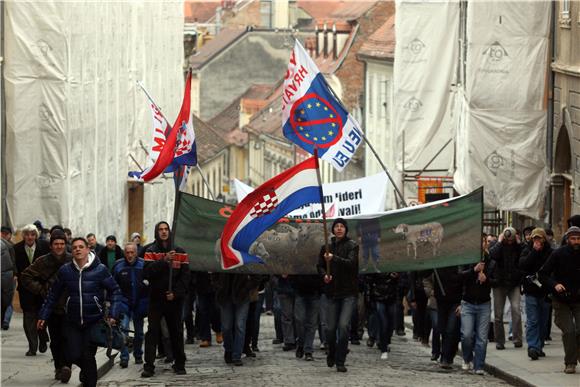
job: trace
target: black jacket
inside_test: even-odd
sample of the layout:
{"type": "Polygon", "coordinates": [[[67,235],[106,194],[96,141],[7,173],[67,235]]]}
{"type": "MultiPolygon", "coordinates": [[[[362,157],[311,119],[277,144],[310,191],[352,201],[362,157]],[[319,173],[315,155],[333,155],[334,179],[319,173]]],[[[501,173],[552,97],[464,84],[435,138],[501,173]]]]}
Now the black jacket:
{"type": "Polygon", "coordinates": [[[440,268],[438,268],[437,272],[445,293],[444,295],[438,282],[436,276],[434,279],[434,289],[435,297],[438,303],[457,304],[461,302],[463,291],[463,280],[459,272],[460,268],[456,266],[440,268]]]}
{"type": "Polygon", "coordinates": [[[462,300],[463,300],[472,304],[480,304],[490,302],[491,298],[490,294],[491,292],[490,273],[494,271],[495,261],[491,260],[486,256],[484,259],[485,265],[484,271],[483,271],[487,278],[486,282],[480,283],[478,280],[478,275],[474,270],[476,264],[460,266],[459,273],[463,282],[463,291],[462,300]]]}
{"type": "MultiPolygon", "coordinates": [[[[17,291],[18,289],[21,308],[26,311],[37,311],[41,306],[43,301],[41,296],[32,293],[22,286],[19,280],[17,291]]],[[[16,270],[16,275],[20,281],[20,275],[30,264],[25,248],[25,242],[21,241],[14,246],[16,270]]],[[[39,257],[47,254],[51,251],[48,242],[38,239],[37,238],[35,251],[33,257],[33,262],[39,257]]]]}
{"type": "MultiPolygon", "coordinates": [[[[330,273],[332,280],[329,284],[324,284],[324,292],[328,297],[335,298],[341,298],[349,296],[357,296],[359,291],[358,284],[358,271],[359,273],[358,263],[359,247],[357,243],[347,237],[338,241],[333,237],[329,246],[329,251],[334,255],[330,263],[330,273]]],[[[326,260],[324,259],[325,247],[322,245],[317,266],[319,274],[323,276],[326,274],[326,260]]]]}
{"type": "Polygon", "coordinates": [[[308,296],[319,295],[321,292],[323,283],[319,275],[292,275],[294,276],[289,276],[290,282],[296,294],[303,296],[308,296]]]}
{"type": "Polygon", "coordinates": [[[540,270],[540,281],[544,284],[557,300],[568,303],[573,303],[580,302],[580,251],[572,249],[570,245],[566,245],[554,250],[540,270]],[[566,292],[562,293],[558,293],[554,290],[555,284],[561,284],[566,288],[566,292]]]}
{"type": "MultiPolygon", "coordinates": [[[[147,249],[145,256],[145,265],[143,271],[143,278],[149,282],[150,294],[150,304],[158,304],[166,302],[166,293],[168,290],[170,271],[170,262],[164,260],[163,256],[173,249],[177,253],[185,254],[185,252],[181,247],[165,248],[161,244],[155,243],[147,249]],[[154,255],[157,259],[153,261],[147,260],[149,255],[154,255]]],[[[171,271],[172,275],[172,285],[171,290],[174,294],[177,300],[183,300],[189,291],[190,275],[189,265],[186,263],[182,263],[177,267],[178,262],[174,261],[174,266],[171,271]]]]}
{"type": "MultiPolygon", "coordinates": [[[[19,278],[20,283],[26,290],[35,295],[40,296],[44,301],[46,298],[50,289],[56,280],[57,273],[61,266],[72,261],[72,255],[65,252],[64,256],[58,257],[50,253],[37,258],[31,265],[22,272],[19,278]]],[[[55,305],[52,313],[62,315],[65,313],[65,306],[68,293],[65,291],[55,305]]]]}
{"type": "Polygon", "coordinates": [[[544,286],[540,287],[533,283],[530,277],[535,275],[545,263],[552,252],[552,248],[548,242],[544,242],[544,245],[542,251],[536,251],[531,244],[527,244],[523,250],[519,262],[519,266],[524,276],[522,283],[523,290],[526,295],[530,295],[538,297],[545,297],[549,292],[544,286]]]}
{"type": "Polygon", "coordinates": [[[522,273],[519,268],[519,260],[522,250],[522,245],[515,243],[509,245],[504,242],[497,242],[490,250],[490,257],[495,263],[494,271],[491,274],[490,282],[493,287],[501,287],[512,288],[520,285],[522,277],[522,273]]]}
{"type": "Polygon", "coordinates": [[[119,245],[115,245],[115,263],[110,267],[109,268],[108,259],[108,249],[106,246],[103,248],[101,250],[97,255],[102,264],[104,265],[111,271],[116,262],[124,258],[124,253],[122,249],[121,249],[119,245]]]}
{"type": "Polygon", "coordinates": [[[218,304],[223,305],[230,301],[235,305],[239,305],[250,301],[250,292],[255,289],[257,289],[261,280],[262,276],[233,273],[216,273],[213,278],[216,291],[216,299],[218,304]]]}
{"type": "Polygon", "coordinates": [[[368,288],[369,297],[371,301],[385,303],[393,303],[397,302],[399,277],[390,275],[393,273],[378,273],[365,276],[368,288]]]}

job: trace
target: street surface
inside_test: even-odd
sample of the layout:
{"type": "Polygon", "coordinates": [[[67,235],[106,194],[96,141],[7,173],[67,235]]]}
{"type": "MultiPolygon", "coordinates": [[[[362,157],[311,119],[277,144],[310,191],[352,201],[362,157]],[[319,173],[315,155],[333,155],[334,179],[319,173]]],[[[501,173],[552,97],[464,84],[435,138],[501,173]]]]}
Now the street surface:
{"type": "MultiPolygon", "coordinates": [[[[380,352],[375,348],[369,349],[363,340],[360,346],[351,345],[346,365],[348,372],[343,374],[327,367],[324,352],[318,349],[314,352],[315,362],[309,362],[296,359],[294,352],[283,352],[280,345],[271,345],[274,333],[272,316],[263,315],[261,322],[259,352],[256,358],[251,359],[243,358],[244,367],[235,367],[224,364],[222,347],[215,345],[209,348],[199,348],[199,343],[192,345],[186,345],[186,365],[187,375],[177,376],[172,372],[170,366],[158,360],[156,367],[156,374],[153,378],[145,379],[140,377],[142,367],[135,365],[132,358],[128,369],[122,369],[116,364],[99,382],[99,387],[145,386],[271,386],[365,386],[417,386],[421,385],[438,386],[507,386],[505,382],[490,375],[480,376],[462,371],[458,357],[452,371],[441,370],[436,363],[430,361],[430,349],[412,340],[408,329],[405,337],[394,336],[391,352],[387,361],[379,360],[380,352]]],[[[317,348],[319,343],[316,337],[315,342],[317,348]]]]}

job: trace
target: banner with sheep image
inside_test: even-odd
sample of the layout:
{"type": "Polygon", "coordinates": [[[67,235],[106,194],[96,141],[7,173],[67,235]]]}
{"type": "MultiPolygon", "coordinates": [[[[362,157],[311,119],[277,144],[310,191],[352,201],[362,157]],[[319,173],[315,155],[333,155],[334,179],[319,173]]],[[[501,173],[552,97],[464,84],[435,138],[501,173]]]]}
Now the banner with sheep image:
{"type": "MultiPolygon", "coordinates": [[[[346,218],[348,223],[348,236],[360,244],[359,269],[361,274],[381,272],[422,270],[477,262],[481,257],[481,242],[483,207],[483,188],[471,193],[450,199],[373,215],[346,218]]],[[[318,255],[324,242],[324,232],[321,219],[284,219],[262,234],[252,246],[252,253],[261,257],[265,264],[246,265],[231,271],[260,274],[315,274],[318,255]]],[[[185,193],[180,193],[174,217],[175,243],[185,249],[190,257],[190,270],[220,272],[220,236],[227,219],[233,210],[234,206],[201,198],[185,193]]],[[[333,223],[329,219],[328,228],[333,223]]]]}

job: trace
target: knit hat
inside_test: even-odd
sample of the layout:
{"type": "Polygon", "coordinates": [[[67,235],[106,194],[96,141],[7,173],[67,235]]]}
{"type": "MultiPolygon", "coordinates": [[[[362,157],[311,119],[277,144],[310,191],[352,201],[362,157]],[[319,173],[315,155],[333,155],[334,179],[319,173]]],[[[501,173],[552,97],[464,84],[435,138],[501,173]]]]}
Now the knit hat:
{"type": "Polygon", "coordinates": [[[532,239],[537,238],[543,238],[544,241],[547,240],[547,235],[544,229],[542,228],[534,228],[531,233],[531,237],[532,239]]]}
{"type": "Polygon", "coordinates": [[[137,232],[135,232],[131,234],[130,239],[132,241],[137,237],[141,238],[140,234],[137,232]]]}
{"type": "Polygon", "coordinates": [[[334,228],[336,224],[342,224],[345,228],[346,229],[345,236],[348,234],[348,226],[346,220],[345,220],[342,218],[339,218],[335,219],[332,225],[332,232],[334,235],[334,228]]]}
{"type": "Polygon", "coordinates": [[[571,235],[580,235],[580,227],[574,226],[572,226],[566,231],[565,236],[568,237],[571,235]]]}
{"type": "Polygon", "coordinates": [[[12,228],[9,226],[1,226],[1,232],[6,233],[13,233],[12,228]]]}
{"type": "Polygon", "coordinates": [[[510,239],[510,240],[514,239],[515,241],[516,234],[516,230],[512,227],[506,227],[503,232],[504,235],[506,239],[510,239]]]}
{"type": "Polygon", "coordinates": [[[113,241],[116,243],[117,241],[115,236],[114,235],[110,235],[106,237],[106,241],[112,240],[113,241]]]}
{"type": "Polygon", "coordinates": [[[50,242],[51,246],[52,244],[55,240],[63,240],[66,244],[67,239],[65,233],[62,231],[58,229],[55,229],[51,234],[50,238],[50,242]]]}

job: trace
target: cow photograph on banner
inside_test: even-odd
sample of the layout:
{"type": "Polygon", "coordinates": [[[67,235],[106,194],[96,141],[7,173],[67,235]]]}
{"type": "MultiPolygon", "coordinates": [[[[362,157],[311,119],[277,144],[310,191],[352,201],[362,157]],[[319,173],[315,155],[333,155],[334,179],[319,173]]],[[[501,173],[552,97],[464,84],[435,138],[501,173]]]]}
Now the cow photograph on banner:
{"type": "MultiPolygon", "coordinates": [[[[442,201],[372,215],[348,217],[348,236],[359,244],[359,269],[361,274],[378,272],[411,271],[473,263],[481,260],[481,241],[483,206],[483,190],[479,189],[469,194],[442,201]]],[[[260,257],[263,263],[252,263],[233,269],[234,272],[262,274],[317,274],[316,267],[321,247],[324,243],[324,230],[320,219],[294,219],[286,217],[260,235],[250,247],[250,254],[260,257]]],[[[227,220],[234,210],[233,206],[201,198],[185,193],[180,193],[175,213],[174,228],[176,244],[182,246],[189,255],[191,270],[200,271],[221,272],[220,237],[227,220]]]]}

